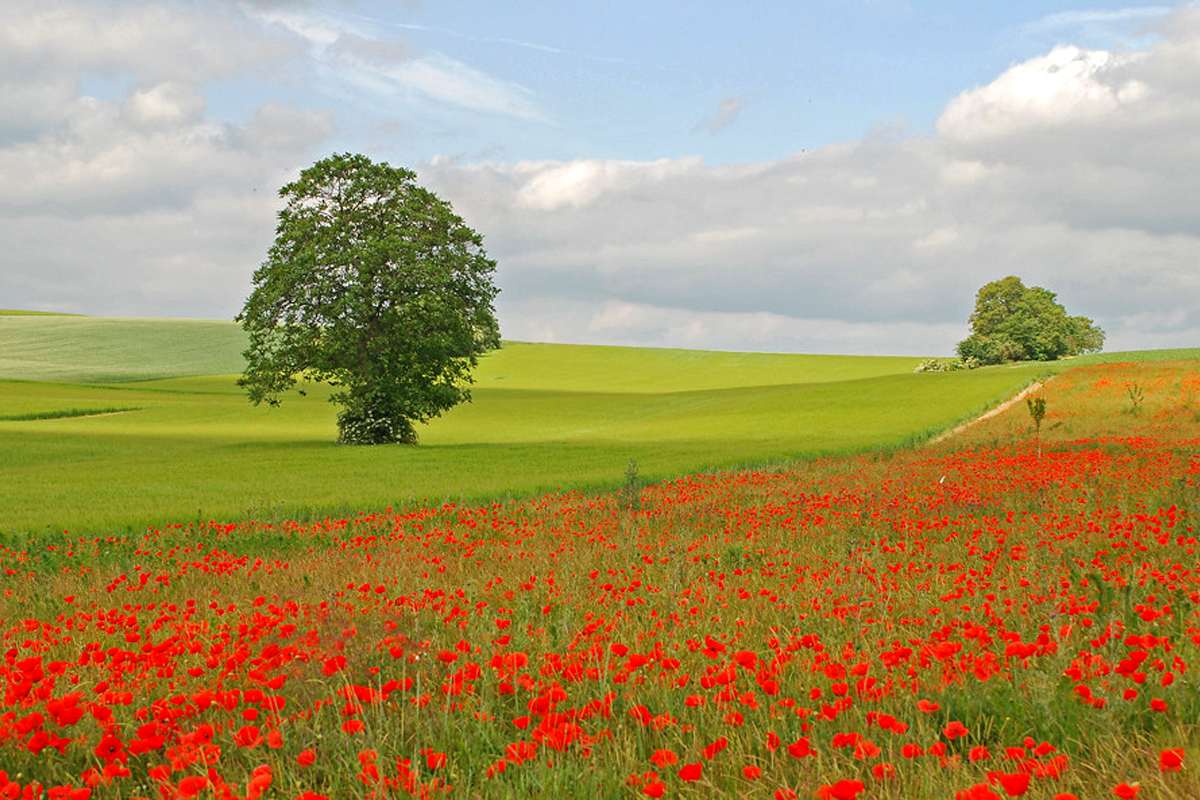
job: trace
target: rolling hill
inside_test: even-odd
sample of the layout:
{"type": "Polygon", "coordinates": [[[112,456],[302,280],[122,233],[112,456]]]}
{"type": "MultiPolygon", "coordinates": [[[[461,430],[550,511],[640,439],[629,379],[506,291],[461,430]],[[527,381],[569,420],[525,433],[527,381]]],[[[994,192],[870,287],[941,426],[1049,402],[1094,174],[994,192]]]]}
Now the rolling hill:
{"type": "MultiPolygon", "coordinates": [[[[94,530],[209,517],[273,517],[367,510],[422,500],[486,497],[617,483],[631,458],[648,478],[707,468],[762,463],[901,445],[936,434],[1006,398],[1036,377],[1063,365],[1028,364],[946,374],[913,374],[917,358],[792,355],[511,343],[482,360],[473,400],[422,428],[420,447],[353,448],[335,445],[335,410],[321,387],[274,409],[249,406],[235,383],[244,339],[235,324],[209,321],[6,315],[0,318],[0,446],[6,454],[0,472],[0,531],[94,530]]],[[[1198,357],[1200,351],[1166,351],[1129,357],[1198,357]]]]}

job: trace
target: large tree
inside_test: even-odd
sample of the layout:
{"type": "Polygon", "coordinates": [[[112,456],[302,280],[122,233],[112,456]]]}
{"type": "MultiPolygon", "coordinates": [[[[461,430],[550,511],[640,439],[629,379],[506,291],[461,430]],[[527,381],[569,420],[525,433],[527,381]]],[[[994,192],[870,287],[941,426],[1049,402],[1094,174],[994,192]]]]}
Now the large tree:
{"type": "Polygon", "coordinates": [[[1105,333],[1090,319],[1083,316],[1069,316],[1052,291],[1036,286],[1026,287],[1017,276],[1009,276],[984,285],[978,292],[974,312],[970,315],[971,334],[956,346],[961,358],[972,358],[986,364],[1023,360],[1052,360],[1062,357],[1101,350],[1105,333]]]}
{"type": "Polygon", "coordinates": [[[414,172],[354,154],[339,154],[316,162],[278,192],[285,202],[267,258],[253,276],[253,290],[237,318],[249,335],[246,370],[240,381],[253,403],[278,404],[283,393],[302,381],[325,382],[335,387],[330,400],[343,406],[338,416],[340,442],[364,444],[417,441],[415,426],[470,398],[471,371],[480,355],[500,344],[493,304],[498,291],[493,282],[495,262],[487,257],[480,235],[467,226],[449,204],[416,183],[414,172]]]}

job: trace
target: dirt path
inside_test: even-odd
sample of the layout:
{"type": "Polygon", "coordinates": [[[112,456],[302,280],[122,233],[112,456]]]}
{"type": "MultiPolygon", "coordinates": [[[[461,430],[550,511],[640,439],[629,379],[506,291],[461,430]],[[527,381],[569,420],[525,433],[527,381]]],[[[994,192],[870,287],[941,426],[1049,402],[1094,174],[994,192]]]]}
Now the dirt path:
{"type": "Polygon", "coordinates": [[[1034,382],[1017,394],[981,415],[935,437],[928,443],[936,444],[961,433],[976,424],[997,416],[1041,389],[1054,378],[1052,376],[1043,380],[1034,382]]]}

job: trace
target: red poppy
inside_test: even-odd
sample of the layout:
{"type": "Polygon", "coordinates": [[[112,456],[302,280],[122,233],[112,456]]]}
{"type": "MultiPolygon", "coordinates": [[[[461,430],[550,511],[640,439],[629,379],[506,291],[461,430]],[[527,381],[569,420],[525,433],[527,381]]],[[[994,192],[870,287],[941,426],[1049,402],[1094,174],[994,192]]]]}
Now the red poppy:
{"type": "Polygon", "coordinates": [[[815,755],[815,751],[812,749],[810,741],[807,737],[802,737],[787,746],[788,753],[794,758],[801,758],[815,755]]]}
{"type": "Polygon", "coordinates": [[[1028,790],[1031,777],[1029,773],[1022,772],[1016,773],[1008,773],[994,772],[988,774],[989,782],[1000,785],[1007,796],[1012,797],[1023,796],[1028,790]]]}
{"type": "Polygon", "coordinates": [[[652,780],[642,786],[641,792],[646,796],[653,798],[659,798],[663,797],[666,791],[666,785],[660,780],[652,780]]]}
{"type": "Polygon", "coordinates": [[[187,776],[180,780],[177,786],[177,790],[182,797],[188,798],[195,797],[209,785],[208,778],[201,776],[187,776]]]}
{"type": "Polygon", "coordinates": [[[1184,758],[1184,752],[1183,748],[1170,748],[1161,750],[1159,757],[1159,767],[1162,772],[1176,772],[1181,770],[1184,758]]]}
{"type": "Polygon", "coordinates": [[[959,721],[951,721],[944,727],[943,732],[947,739],[953,740],[959,738],[968,734],[969,732],[966,726],[959,721]]]}
{"type": "Polygon", "coordinates": [[[858,795],[865,789],[865,785],[862,781],[851,779],[843,779],[832,784],[824,785],[818,788],[816,795],[820,800],[858,800],[858,795]]]}

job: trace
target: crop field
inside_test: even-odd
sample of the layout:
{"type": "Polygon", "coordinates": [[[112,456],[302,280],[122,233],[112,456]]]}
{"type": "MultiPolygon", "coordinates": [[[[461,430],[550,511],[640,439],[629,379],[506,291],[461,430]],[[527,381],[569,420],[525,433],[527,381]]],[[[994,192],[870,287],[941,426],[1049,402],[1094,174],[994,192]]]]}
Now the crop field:
{"type": "Polygon", "coordinates": [[[663,478],[704,469],[776,463],[806,457],[897,447],[924,439],[1009,397],[1038,376],[1062,367],[1039,364],[985,368],[967,373],[912,374],[917,358],[782,355],[510,343],[481,362],[472,404],[459,407],[421,430],[422,446],[363,449],[335,445],[335,410],[322,390],[287,398],[281,408],[252,408],[235,382],[245,341],[232,323],[179,320],[129,320],[58,316],[0,316],[0,532],[139,530],[147,524],[194,520],[308,518],[370,509],[518,496],[563,487],[610,487],[620,482],[631,458],[644,478],[663,478]]]}
{"type": "MultiPolygon", "coordinates": [[[[1091,365],[1064,371],[1041,390],[1049,409],[1038,438],[1022,404],[935,445],[822,458],[774,468],[707,472],[606,493],[563,491],[511,501],[445,504],[286,523],[229,520],[96,535],[65,533],[9,537],[0,552],[0,616],[7,653],[0,667],[0,797],[18,797],[34,783],[62,797],[165,798],[530,797],[967,798],[1194,798],[1200,796],[1200,559],[1200,364],[1193,360],[1091,365]]],[[[151,408],[153,388],[138,385],[127,400],[171,425],[171,411],[151,408]]],[[[56,387],[59,405],[101,403],[84,388],[56,387]]],[[[902,374],[850,382],[911,391],[902,374]]],[[[191,403],[204,381],[172,385],[191,403]]],[[[208,424],[232,425],[218,410],[208,424]]]]}

